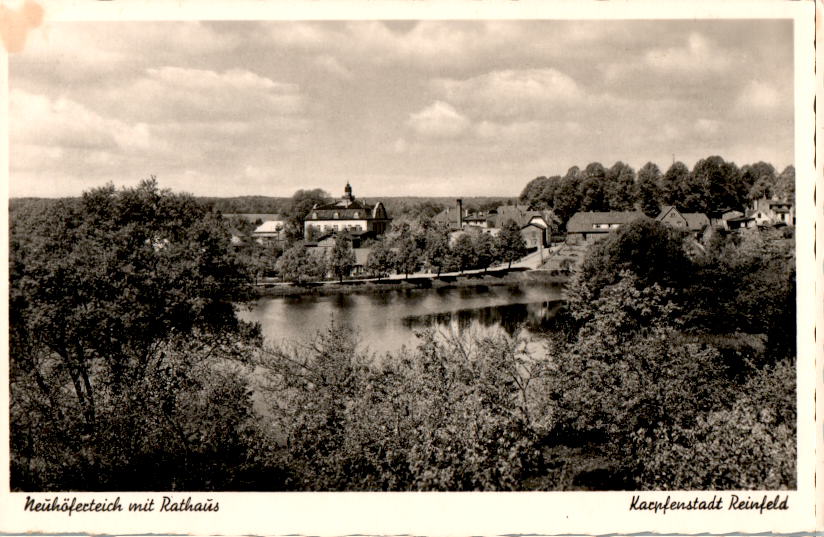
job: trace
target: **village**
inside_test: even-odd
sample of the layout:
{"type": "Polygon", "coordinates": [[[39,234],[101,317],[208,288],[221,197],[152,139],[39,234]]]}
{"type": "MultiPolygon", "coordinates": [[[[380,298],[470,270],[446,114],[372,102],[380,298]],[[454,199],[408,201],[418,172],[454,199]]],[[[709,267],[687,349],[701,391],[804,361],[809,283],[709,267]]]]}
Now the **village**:
{"type": "MultiPolygon", "coordinates": [[[[397,259],[376,259],[376,246],[385,246],[387,235],[397,239],[398,231],[393,228],[393,219],[382,202],[368,203],[355,197],[352,187],[348,182],[340,199],[326,203],[316,203],[302,219],[302,239],[300,245],[314,269],[303,271],[305,278],[290,278],[297,282],[307,282],[313,275],[318,281],[341,276],[359,279],[388,279],[429,278],[484,271],[496,267],[523,270],[545,270],[554,275],[569,275],[583,260],[587,247],[625,224],[648,216],[642,211],[577,211],[564,223],[552,209],[534,209],[523,203],[502,205],[485,210],[467,208],[460,197],[429,220],[414,224],[427,230],[437,230],[446,235],[447,247],[439,251],[440,255],[451,259],[435,260],[424,255],[428,247],[424,238],[420,240],[418,259],[405,269],[398,267],[397,259]],[[333,251],[343,237],[352,256],[337,273],[329,264],[333,251]],[[502,254],[501,231],[507,227],[517,230],[517,239],[509,246],[510,254],[502,254]],[[461,254],[462,250],[483,249],[485,243],[492,251],[486,256],[476,251],[461,254]]],[[[663,205],[653,219],[686,233],[695,247],[701,248],[718,233],[740,233],[795,225],[795,210],[792,200],[763,197],[752,201],[744,211],[725,208],[707,213],[679,211],[675,205],[663,205]]],[[[233,228],[231,242],[237,250],[246,247],[273,248],[280,255],[286,250],[290,221],[285,215],[266,213],[226,213],[223,217],[244,220],[255,228],[245,234],[233,228]]],[[[277,271],[264,269],[269,283],[290,280],[277,271]]],[[[397,258],[398,249],[397,244],[389,249],[397,258]]]]}

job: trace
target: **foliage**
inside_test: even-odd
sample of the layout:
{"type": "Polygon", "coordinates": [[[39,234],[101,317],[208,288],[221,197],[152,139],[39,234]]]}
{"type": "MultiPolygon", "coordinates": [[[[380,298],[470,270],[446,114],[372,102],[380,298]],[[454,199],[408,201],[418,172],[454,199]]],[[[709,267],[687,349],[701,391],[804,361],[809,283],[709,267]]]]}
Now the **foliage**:
{"type": "Polygon", "coordinates": [[[421,251],[417,242],[407,226],[399,230],[394,242],[395,248],[394,260],[396,272],[404,274],[408,277],[409,274],[415,272],[420,264],[421,256],[421,251]]]}
{"type": "Polygon", "coordinates": [[[354,251],[352,249],[351,239],[348,233],[340,232],[335,235],[335,242],[333,247],[327,260],[328,271],[337,276],[342,283],[343,276],[348,276],[356,262],[354,251]]]}
{"type": "Polygon", "coordinates": [[[510,269],[513,261],[519,259],[527,254],[526,242],[520,232],[520,228],[515,222],[510,220],[504,224],[496,238],[496,249],[500,258],[507,263],[510,269]]]}
{"type": "Polygon", "coordinates": [[[648,162],[639,170],[636,184],[637,196],[641,211],[647,216],[653,218],[659,214],[661,209],[661,202],[663,199],[661,188],[662,175],[658,167],[653,162],[648,162]]]}
{"type": "Polygon", "coordinates": [[[293,488],[308,490],[502,490],[519,488],[521,478],[536,462],[534,439],[529,430],[530,377],[535,365],[519,341],[500,336],[442,340],[431,333],[424,335],[417,349],[395,357],[387,356],[380,366],[358,351],[352,332],[335,324],[305,345],[271,349],[261,357],[260,366],[266,373],[268,400],[286,438],[293,488]]]}
{"type": "Polygon", "coordinates": [[[467,233],[463,233],[458,236],[452,248],[455,262],[459,270],[462,272],[466,269],[474,268],[477,262],[477,258],[475,248],[475,244],[471,235],[467,233]]]}
{"type": "MultiPolygon", "coordinates": [[[[181,446],[170,462],[184,456],[192,465],[241,464],[247,449],[240,431],[249,416],[219,405],[241,405],[244,394],[235,390],[228,376],[217,379],[214,371],[198,370],[196,379],[188,370],[216,355],[235,360],[256,337],[256,329],[237,320],[234,303],[250,298],[250,275],[232,254],[225,220],[188,196],[160,190],[152,179],[135,188],[116,191],[112,185],[89,191],[75,203],[59,203],[48,213],[14,220],[11,227],[10,292],[12,428],[15,432],[13,486],[52,489],[154,488],[151,473],[141,471],[171,433],[169,427],[187,420],[191,436],[204,427],[233,428],[238,444],[218,453],[211,444],[181,446]],[[197,418],[207,409],[196,406],[194,400],[203,397],[214,403],[214,410],[225,415],[225,422],[197,418]],[[176,393],[193,399],[189,410],[167,399],[176,393]],[[171,405],[189,417],[170,417],[165,405],[171,405]]],[[[164,487],[188,487],[194,481],[171,469],[158,477],[164,487]]],[[[214,479],[233,479],[224,471],[214,479]]],[[[224,486],[201,482],[201,487],[224,486]]]]}
{"type": "Polygon", "coordinates": [[[598,296],[600,289],[617,281],[622,271],[633,272],[639,279],[640,285],[647,286],[656,283],[664,287],[682,288],[690,271],[691,263],[684,250],[684,237],[680,231],[652,219],[642,218],[622,226],[603,240],[591,246],[577,276],[578,280],[585,292],[579,302],[585,302],[598,296]]]}
{"type": "Polygon", "coordinates": [[[329,202],[331,197],[326,191],[318,188],[309,190],[300,189],[295,192],[284,212],[287,219],[287,234],[291,241],[296,241],[303,238],[305,217],[311,210],[315,204],[324,204],[329,202]]]}
{"type": "Polygon", "coordinates": [[[639,480],[645,488],[666,489],[717,489],[721,490],[750,489],[791,489],[796,487],[796,445],[795,380],[796,370],[794,362],[786,360],[755,372],[743,386],[731,407],[717,409],[700,416],[694,427],[679,426],[669,429],[659,426],[647,437],[633,439],[637,446],[639,480]]]}
{"type": "Polygon", "coordinates": [[[388,275],[395,266],[394,255],[386,240],[380,240],[375,243],[372,248],[367,259],[366,270],[371,274],[379,279],[388,275]]]}
{"type": "Polygon", "coordinates": [[[449,229],[447,225],[443,224],[436,224],[428,227],[425,231],[425,245],[423,253],[426,263],[431,267],[435,267],[439,277],[444,267],[450,263],[451,251],[449,244],[449,229]]]}

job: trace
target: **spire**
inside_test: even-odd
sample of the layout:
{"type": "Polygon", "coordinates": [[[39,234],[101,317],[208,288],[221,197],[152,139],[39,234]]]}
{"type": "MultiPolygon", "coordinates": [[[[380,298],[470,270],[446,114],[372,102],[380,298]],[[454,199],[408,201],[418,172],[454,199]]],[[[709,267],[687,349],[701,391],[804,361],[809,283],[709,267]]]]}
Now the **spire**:
{"type": "Polygon", "coordinates": [[[352,188],[348,181],[345,187],[344,195],[342,199],[347,206],[353,202],[354,201],[354,197],[352,194],[352,188]]]}

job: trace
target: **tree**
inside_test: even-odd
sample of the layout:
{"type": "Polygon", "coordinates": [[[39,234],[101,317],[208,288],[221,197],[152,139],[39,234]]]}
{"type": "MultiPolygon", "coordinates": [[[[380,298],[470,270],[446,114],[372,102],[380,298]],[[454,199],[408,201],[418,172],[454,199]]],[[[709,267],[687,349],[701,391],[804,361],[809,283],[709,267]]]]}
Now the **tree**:
{"type": "Polygon", "coordinates": [[[394,255],[386,240],[378,240],[370,252],[367,259],[366,269],[373,275],[380,279],[388,274],[395,266],[394,255]]]}
{"type": "Polygon", "coordinates": [[[143,412],[166,384],[186,375],[174,352],[188,340],[187,360],[203,361],[206,356],[223,355],[236,346],[253,342],[256,330],[237,319],[235,305],[251,298],[251,272],[241,265],[229,246],[230,233],[223,218],[186,195],[159,189],[153,178],[136,187],[117,191],[112,185],[87,191],[78,202],[59,204],[45,218],[12,227],[10,275],[11,360],[15,374],[12,390],[13,403],[27,410],[15,414],[14,430],[25,438],[24,428],[39,426],[34,417],[42,411],[54,429],[26,451],[28,457],[56,460],[73,467],[74,476],[65,473],[49,486],[93,489],[112,485],[116,468],[136,469],[132,448],[144,449],[159,430],[154,420],[164,419],[160,408],[143,412]]]}
{"type": "Polygon", "coordinates": [[[791,165],[785,168],[778,177],[776,181],[775,192],[776,197],[780,199],[785,199],[794,202],[795,200],[795,167],[791,165]]]}
{"type": "Polygon", "coordinates": [[[635,203],[635,172],[630,166],[618,160],[606,173],[605,186],[606,205],[610,211],[626,211],[633,210],[635,203]]]}
{"type": "Polygon", "coordinates": [[[520,227],[513,221],[509,219],[502,227],[497,237],[497,250],[502,260],[508,262],[508,268],[510,268],[513,261],[526,255],[527,251],[526,243],[520,232],[520,227]]]}
{"type": "Polygon", "coordinates": [[[409,274],[415,271],[419,265],[421,256],[421,252],[408,226],[403,226],[395,240],[395,245],[396,249],[394,257],[395,267],[398,273],[403,273],[407,280],[409,274]]]}
{"type": "Polygon", "coordinates": [[[307,250],[306,246],[302,243],[297,243],[285,251],[276,264],[276,268],[282,279],[299,285],[310,278],[309,269],[313,262],[307,250]]]}
{"type": "Polygon", "coordinates": [[[691,174],[692,178],[693,192],[697,195],[697,199],[693,201],[688,209],[698,212],[706,212],[722,208],[744,209],[748,190],[741,179],[741,175],[736,165],[731,162],[726,162],[721,156],[711,156],[696,163],[691,174]]]}
{"type": "Polygon", "coordinates": [[[648,162],[638,171],[637,192],[637,198],[639,201],[641,209],[646,216],[654,218],[659,214],[661,209],[659,201],[662,197],[660,186],[662,177],[659,168],[653,162],[648,162]]]}
{"type": "Polygon", "coordinates": [[[773,166],[767,163],[761,161],[754,164],[749,164],[742,167],[741,172],[741,177],[745,187],[748,189],[748,200],[752,200],[764,198],[772,199],[776,189],[777,175],[773,166]]]}
{"type": "Polygon", "coordinates": [[[330,195],[322,189],[316,188],[317,189],[306,190],[300,189],[294,193],[286,210],[287,222],[287,233],[289,237],[293,242],[302,239],[304,235],[304,221],[306,216],[315,204],[324,204],[329,201],[330,195]]]}
{"type": "Polygon", "coordinates": [[[690,187],[690,172],[686,165],[679,161],[672,164],[662,178],[660,187],[662,198],[662,203],[668,205],[675,205],[680,210],[684,210],[688,208],[685,204],[685,199],[691,195],[689,191],[690,187]]]}
{"type": "Polygon", "coordinates": [[[584,178],[581,184],[580,189],[581,195],[580,210],[587,211],[604,211],[608,209],[607,199],[605,193],[605,187],[606,171],[600,163],[594,162],[587,166],[584,172],[584,178]]]}
{"type": "Polygon", "coordinates": [[[335,239],[335,243],[327,260],[329,272],[333,273],[339,280],[342,284],[343,277],[348,276],[356,262],[355,255],[352,246],[351,239],[348,232],[337,232],[335,239]]]}
{"type": "Polygon", "coordinates": [[[464,270],[474,268],[477,258],[472,237],[468,233],[464,233],[458,236],[453,247],[453,255],[461,273],[463,273],[464,270]]]}
{"type": "Polygon", "coordinates": [[[474,237],[473,246],[475,252],[477,264],[479,267],[484,269],[484,272],[497,260],[497,253],[495,241],[491,235],[486,233],[479,233],[474,237]]]}
{"type": "Polygon", "coordinates": [[[571,216],[578,211],[581,205],[581,199],[580,188],[582,177],[579,168],[574,166],[569,169],[564,177],[561,181],[559,188],[557,189],[554,204],[554,209],[557,215],[561,220],[564,226],[571,216]]]}
{"type": "Polygon", "coordinates": [[[450,260],[451,252],[449,244],[449,229],[447,225],[443,224],[435,224],[427,228],[424,235],[425,239],[424,257],[429,266],[437,268],[437,274],[439,278],[444,266],[447,266],[450,260]]]}
{"type": "Polygon", "coordinates": [[[637,276],[641,286],[646,287],[656,283],[664,287],[679,289],[684,287],[693,264],[686,254],[684,247],[684,236],[682,232],[658,221],[646,218],[642,218],[621,226],[617,231],[592,247],[581,266],[576,279],[587,291],[578,297],[581,302],[586,302],[597,298],[602,288],[616,283],[621,272],[629,272],[637,276]]]}

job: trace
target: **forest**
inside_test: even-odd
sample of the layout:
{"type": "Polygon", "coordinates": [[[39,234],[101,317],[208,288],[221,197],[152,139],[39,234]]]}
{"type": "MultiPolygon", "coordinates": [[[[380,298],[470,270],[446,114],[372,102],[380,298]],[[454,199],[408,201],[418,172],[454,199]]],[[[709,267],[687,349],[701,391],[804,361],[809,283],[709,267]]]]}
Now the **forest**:
{"type": "MultiPolygon", "coordinates": [[[[274,345],[262,339],[259,326],[238,320],[238,310],[254,299],[254,270],[230,246],[229,222],[209,205],[189,195],[163,190],[151,179],[134,188],[96,187],[79,198],[13,205],[10,212],[10,458],[12,491],[84,490],[255,491],[792,489],[796,482],[795,250],[792,229],[753,230],[749,233],[717,233],[702,249],[678,231],[643,216],[591,247],[567,287],[567,302],[534,351],[521,335],[471,335],[449,338],[423,331],[416,347],[391,355],[375,356],[359,347],[357,333],[335,323],[304,341],[274,345]]],[[[758,174],[735,168],[739,189],[716,188],[722,175],[688,173],[698,193],[686,209],[744,204],[759,183],[778,190],[789,172],[758,174]]],[[[529,202],[561,210],[563,199],[542,188],[529,202]]],[[[537,179],[529,185],[584,184],[586,170],[569,179],[537,179]]]]}

